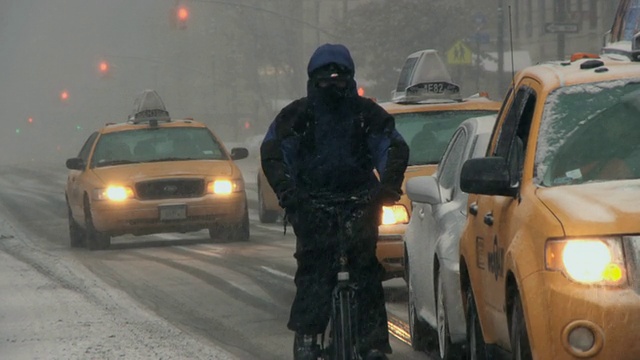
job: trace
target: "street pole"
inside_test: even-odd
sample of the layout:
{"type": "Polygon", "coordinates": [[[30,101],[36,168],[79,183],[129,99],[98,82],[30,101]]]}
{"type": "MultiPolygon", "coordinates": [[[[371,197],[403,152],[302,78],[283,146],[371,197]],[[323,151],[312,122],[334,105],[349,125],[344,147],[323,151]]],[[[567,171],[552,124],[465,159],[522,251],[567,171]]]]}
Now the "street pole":
{"type": "Polygon", "coordinates": [[[498,19],[497,46],[498,60],[497,69],[498,75],[498,91],[501,92],[505,90],[504,87],[504,9],[504,0],[498,0],[498,7],[497,11],[498,19]]]}
{"type": "MultiPolygon", "coordinates": [[[[554,14],[554,18],[556,23],[564,23],[566,19],[566,0],[556,0],[556,6],[554,14]]],[[[565,48],[565,35],[562,31],[557,34],[557,60],[564,60],[565,48]]]]}

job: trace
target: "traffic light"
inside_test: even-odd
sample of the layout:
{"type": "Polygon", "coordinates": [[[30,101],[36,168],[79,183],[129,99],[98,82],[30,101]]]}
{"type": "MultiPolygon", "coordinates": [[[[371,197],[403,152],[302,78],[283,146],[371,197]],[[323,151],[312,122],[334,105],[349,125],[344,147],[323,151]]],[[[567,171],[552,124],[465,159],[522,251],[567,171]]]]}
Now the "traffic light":
{"type": "Polygon", "coordinates": [[[64,90],[60,92],[60,99],[62,102],[66,102],[68,100],[69,96],[69,94],[67,90],[64,90]]]}
{"type": "Polygon", "coordinates": [[[188,21],[190,16],[190,12],[187,6],[183,4],[178,4],[175,9],[175,15],[174,13],[176,26],[179,29],[186,29],[187,25],[187,21],[188,21]]]}
{"type": "Polygon", "coordinates": [[[99,62],[98,67],[99,75],[102,77],[107,77],[110,73],[110,63],[105,60],[103,60],[99,62]]]}
{"type": "Polygon", "coordinates": [[[28,123],[31,124],[32,124],[34,120],[33,119],[32,117],[29,117],[27,120],[28,123]]]}

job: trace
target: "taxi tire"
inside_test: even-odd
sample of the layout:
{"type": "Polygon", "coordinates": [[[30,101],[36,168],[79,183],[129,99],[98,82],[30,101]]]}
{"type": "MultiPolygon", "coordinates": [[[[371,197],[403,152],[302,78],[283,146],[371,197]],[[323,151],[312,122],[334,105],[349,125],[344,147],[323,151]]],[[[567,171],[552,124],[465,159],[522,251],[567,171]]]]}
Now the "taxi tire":
{"type": "Polygon", "coordinates": [[[469,286],[467,290],[466,299],[466,319],[467,333],[466,335],[467,339],[466,343],[467,353],[467,360],[485,360],[488,358],[486,352],[486,347],[480,325],[476,306],[471,286],[469,286]]]}
{"type": "Polygon", "coordinates": [[[435,344],[437,345],[435,349],[438,353],[440,359],[445,360],[454,360],[464,358],[462,346],[452,343],[449,330],[448,319],[444,294],[443,278],[441,272],[436,272],[436,283],[434,287],[436,290],[436,305],[437,337],[438,342],[435,344]]]}
{"type": "Polygon", "coordinates": [[[264,200],[264,196],[261,183],[259,181],[258,186],[258,201],[259,215],[259,219],[261,223],[275,223],[279,215],[277,211],[269,210],[266,207],[264,200]]]}
{"type": "Polygon", "coordinates": [[[90,207],[88,200],[85,198],[85,240],[87,248],[92,251],[95,250],[103,250],[109,248],[111,240],[111,238],[108,234],[101,232],[97,231],[94,226],[92,221],[90,207]]]}
{"type": "Polygon", "coordinates": [[[530,346],[522,304],[519,294],[517,292],[513,299],[511,318],[510,341],[513,354],[515,360],[532,360],[532,352],[530,346]]]}
{"type": "Polygon", "coordinates": [[[250,235],[249,223],[248,210],[247,210],[241,223],[238,225],[232,228],[229,234],[229,238],[233,241],[249,241],[250,235]]]}
{"type": "Polygon", "coordinates": [[[429,325],[419,318],[415,305],[415,296],[412,283],[411,276],[408,274],[408,285],[409,293],[408,310],[409,330],[412,349],[416,351],[424,351],[433,348],[437,345],[435,333],[429,325]]]}
{"type": "Polygon", "coordinates": [[[241,241],[248,241],[250,237],[248,210],[245,205],[245,214],[242,221],[238,224],[233,225],[229,225],[213,226],[208,229],[210,238],[212,240],[219,240],[236,242],[241,241]]]}
{"type": "Polygon", "coordinates": [[[68,221],[70,241],[70,247],[74,248],[83,247],[85,238],[84,230],[80,226],[73,218],[71,210],[68,205],[68,221]]]}

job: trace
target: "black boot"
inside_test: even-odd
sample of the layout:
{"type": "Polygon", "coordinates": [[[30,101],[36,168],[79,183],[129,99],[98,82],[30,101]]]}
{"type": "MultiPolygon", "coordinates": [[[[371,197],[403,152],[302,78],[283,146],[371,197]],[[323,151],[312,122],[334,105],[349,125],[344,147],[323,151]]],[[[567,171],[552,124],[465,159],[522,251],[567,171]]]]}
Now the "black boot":
{"type": "Polygon", "coordinates": [[[317,335],[312,335],[302,334],[296,333],[294,339],[294,360],[316,360],[320,354],[320,349],[317,342],[317,335]]]}
{"type": "Polygon", "coordinates": [[[367,352],[364,356],[364,360],[388,360],[388,357],[381,351],[376,349],[372,349],[367,352]]]}

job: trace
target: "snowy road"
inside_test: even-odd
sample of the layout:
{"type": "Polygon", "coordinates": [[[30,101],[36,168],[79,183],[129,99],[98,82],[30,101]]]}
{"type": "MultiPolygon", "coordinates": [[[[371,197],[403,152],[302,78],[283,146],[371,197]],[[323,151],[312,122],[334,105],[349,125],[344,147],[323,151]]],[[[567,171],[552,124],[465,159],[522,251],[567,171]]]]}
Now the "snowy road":
{"type": "MultiPolygon", "coordinates": [[[[292,335],[286,328],[289,307],[294,293],[292,278],[296,266],[293,257],[294,239],[290,232],[283,237],[281,225],[264,225],[259,223],[254,209],[250,212],[252,237],[249,243],[206,244],[207,232],[137,237],[115,237],[110,251],[94,251],[69,248],[63,190],[66,173],[64,167],[40,166],[0,167],[0,328],[0,359],[290,359],[292,335]]],[[[401,281],[386,282],[392,332],[406,333],[406,292],[401,281]]],[[[413,352],[409,345],[393,337],[394,359],[429,359],[426,354],[413,352]]],[[[255,163],[240,164],[245,174],[249,197],[255,199],[255,163]]]]}

